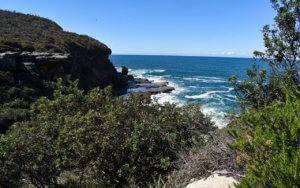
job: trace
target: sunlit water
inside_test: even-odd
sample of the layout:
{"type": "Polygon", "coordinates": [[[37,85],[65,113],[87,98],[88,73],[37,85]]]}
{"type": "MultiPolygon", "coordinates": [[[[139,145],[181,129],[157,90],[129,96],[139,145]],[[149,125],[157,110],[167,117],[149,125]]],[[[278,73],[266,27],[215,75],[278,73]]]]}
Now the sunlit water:
{"type": "MultiPolygon", "coordinates": [[[[246,68],[250,68],[253,64],[253,59],[249,58],[231,58],[209,57],[197,57],[175,56],[151,56],[119,55],[112,55],[110,58],[112,62],[116,67],[125,66],[129,68],[129,73],[137,77],[144,78],[158,82],[165,81],[169,82],[169,85],[175,87],[175,91],[170,94],[159,94],[154,96],[160,103],[169,102],[181,105],[187,103],[197,103],[201,104],[202,111],[206,114],[209,115],[218,127],[224,127],[228,122],[226,117],[226,113],[231,112],[238,112],[239,108],[235,94],[232,86],[228,81],[228,77],[235,75],[240,79],[246,79],[245,70],[246,68]]],[[[266,66],[263,63],[261,67],[266,66]]]]}

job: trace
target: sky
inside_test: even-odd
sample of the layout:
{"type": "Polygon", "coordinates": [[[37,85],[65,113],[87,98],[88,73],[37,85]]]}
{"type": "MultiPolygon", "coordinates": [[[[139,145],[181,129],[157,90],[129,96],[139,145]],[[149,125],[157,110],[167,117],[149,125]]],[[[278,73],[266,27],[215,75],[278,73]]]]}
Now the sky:
{"type": "Polygon", "coordinates": [[[0,9],[10,10],[24,13],[28,13],[48,18],[54,21],[64,28],[64,30],[88,35],[108,45],[112,50],[113,54],[163,55],[184,55],[207,56],[216,56],[251,57],[254,50],[264,50],[261,30],[264,24],[273,24],[273,20],[275,13],[271,6],[270,0],[0,0],[0,9]]]}

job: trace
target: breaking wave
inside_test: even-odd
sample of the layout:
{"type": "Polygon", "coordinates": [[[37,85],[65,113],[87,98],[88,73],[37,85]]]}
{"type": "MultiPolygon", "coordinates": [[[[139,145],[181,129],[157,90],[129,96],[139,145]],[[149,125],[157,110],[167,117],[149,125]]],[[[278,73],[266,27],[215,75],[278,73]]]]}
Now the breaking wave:
{"type": "Polygon", "coordinates": [[[206,115],[210,117],[217,127],[221,128],[227,125],[228,121],[226,117],[226,109],[230,103],[236,103],[236,97],[232,92],[233,88],[229,86],[227,80],[217,77],[200,76],[186,77],[181,77],[177,75],[172,74],[170,71],[161,69],[129,69],[129,73],[136,77],[140,78],[144,78],[154,82],[168,82],[168,85],[176,89],[171,93],[163,93],[151,96],[151,98],[161,104],[168,103],[172,103],[181,106],[185,104],[190,102],[195,103],[200,103],[201,105],[202,112],[206,115]]]}

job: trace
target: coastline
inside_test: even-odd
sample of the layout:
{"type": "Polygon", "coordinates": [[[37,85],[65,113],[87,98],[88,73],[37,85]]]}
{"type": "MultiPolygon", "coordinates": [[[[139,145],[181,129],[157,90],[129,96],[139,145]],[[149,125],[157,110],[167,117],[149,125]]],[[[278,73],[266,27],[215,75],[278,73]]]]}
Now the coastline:
{"type": "Polygon", "coordinates": [[[125,95],[129,95],[133,93],[137,93],[141,95],[148,95],[150,96],[165,93],[171,93],[176,88],[169,86],[169,82],[157,82],[149,80],[150,79],[136,77],[130,74],[128,74],[129,71],[127,67],[123,66],[122,66],[118,72],[122,74],[125,78],[127,80],[128,86],[127,91],[125,95]]]}
{"type": "MultiPolygon", "coordinates": [[[[181,106],[191,103],[198,103],[192,101],[204,100],[213,96],[209,94],[219,93],[217,92],[209,92],[202,94],[203,98],[189,99],[185,94],[189,89],[181,86],[176,83],[172,80],[170,75],[166,74],[166,70],[160,69],[136,69],[128,68],[124,66],[119,66],[121,67],[116,67],[119,73],[123,74],[128,82],[128,87],[127,92],[122,96],[127,97],[132,93],[138,93],[142,95],[146,95],[151,96],[151,99],[161,104],[168,103],[175,104],[181,106]]],[[[227,113],[214,107],[207,105],[203,105],[199,103],[202,111],[206,116],[210,117],[213,122],[214,122],[216,127],[221,128],[226,127],[229,121],[226,117],[227,113]]],[[[220,81],[216,78],[212,77],[204,77],[210,80],[210,78],[217,79],[216,82],[226,82],[224,81],[220,81]]],[[[232,88],[226,88],[228,92],[232,91],[232,88]]],[[[185,80],[190,80],[187,78],[182,78],[185,80]]],[[[196,80],[204,80],[202,79],[193,79],[196,80]]]]}

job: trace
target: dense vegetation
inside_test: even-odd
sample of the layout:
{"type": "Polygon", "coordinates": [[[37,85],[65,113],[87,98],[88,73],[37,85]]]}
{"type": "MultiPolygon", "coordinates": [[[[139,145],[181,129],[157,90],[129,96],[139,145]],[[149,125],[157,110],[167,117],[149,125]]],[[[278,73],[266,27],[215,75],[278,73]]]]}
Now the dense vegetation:
{"type": "Polygon", "coordinates": [[[61,27],[54,22],[50,20],[44,18],[31,15],[26,15],[19,13],[1,10],[0,11],[0,47],[1,51],[8,50],[14,51],[17,50],[30,51],[53,52],[60,52],[64,53],[71,52],[75,45],[79,48],[83,47],[89,50],[94,49],[95,51],[104,52],[107,54],[110,54],[110,49],[104,44],[90,37],[69,32],[65,32],[61,27]]]}
{"type": "Polygon", "coordinates": [[[71,181],[79,186],[91,184],[95,186],[106,187],[115,186],[119,187],[131,185],[143,186],[154,179],[171,171],[174,167],[173,163],[177,158],[177,153],[196,145],[203,144],[203,136],[214,129],[210,120],[203,115],[197,105],[179,107],[170,104],[162,105],[151,103],[150,98],[141,98],[137,96],[133,96],[126,100],[112,96],[110,89],[101,90],[97,89],[92,90],[86,94],[77,88],[76,82],[67,88],[58,83],[53,99],[41,98],[32,104],[28,121],[18,122],[4,135],[0,136],[0,181],[4,187],[9,185],[19,186],[25,183],[23,179],[38,187],[47,186],[55,186],[71,181]]]}
{"type": "Polygon", "coordinates": [[[300,64],[299,60],[300,56],[300,1],[294,0],[272,0],[273,7],[277,12],[275,19],[275,24],[273,28],[267,25],[263,29],[266,52],[255,52],[254,55],[264,61],[268,61],[271,69],[269,73],[265,70],[259,70],[256,65],[251,69],[247,70],[248,79],[239,83],[235,77],[230,78],[240,99],[241,105],[244,110],[239,118],[230,125],[233,129],[229,132],[236,139],[235,143],[230,146],[241,153],[236,159],[239,164],[246,163],[247,170],[246,177],[241,180],[240,187],[299,187],[300,155],[300,85],[299,72],[300,64]]]}
{"type": "Polygon", "coordinates": [[[28,114],[30,107],[31,103],[41,96],[46,96],[50,97],[52,94],[54,85],[50,82],[44,84],[41,80],[37,85],[33,83],[28,85],[13,83],[11,82],[14,78],[12,73],[7,71],[0,71],[0,134],[6,132],[11,125],[15,122],[24,120],[29,117],[28,114]]]}
{"type": "MultiPolygon", "coordinates": [[[[130,187],[144,187],[158,179],[158,185],[168,177],[167,186],[183,186],[191,179],[209,174],[211,170],[229,169],[234,171],[245,166],[245,177],[241,179],[240,187],[299,187],[300,155],[300,94],[299,71],[300,45],[300,2],[296,0],[270,0],[277,13],[274,27],[265,26],[263,30],[266,52],[255,52],[255,57],[269,62],[271,72],[261,70],[255,65],[246,72],[250,79],[240,82],[234,77],[230,78],[243,108],[239,117],[235,117],[228,128],[216,131],[209,119],[203,115],[198,105],[188,105],[181,107],[170,104],[163,105],[151,102],[150,98],[133,95],[127,100],[112,96],[110,88],[102,89],[96,88],[86,92],[77,88],[78,81],[67,86],[63,85],[60,79],[55,87],[51,83],[40,86],[50,88],[39,90],[30,87],[10,84],[10,73],[0,72],[0,86],[0,121],[13,120],[14,124],[6,133],[0,135],[0,187],[16,187],[32,185],[39,187],[130,187]],[[226,141],[233,150],[227,150],[226,141]],[[224,133],[228,130],[232,138],[224,133]],[[237,164],[231,164],[234,157],[237,164]]],[[[48,50],[48,38],[55,37],[59,39],[49,50],[67,52],[69,41],[75,40],[71,33],[60,35],[61,28],[51,21],[51,26],[43,26],[44,21],[49,24],[49,20],[38,19],[37,31],[42,35],[26,35],[29,31],[24,24],[25,32],[11,32],[11,28],[3,28],[2,25],[11,25],[15,23],[8,12],[1,10],[0,29],[13,43],[7,43],[2,37],[1,48],[48,50]]],[[[88,46],[98,45],[88,38],[76,36],[76,45],[83,43],[88,46]]],[[[31,16],[24,19],[21,15],[16,18],[21,23],[29,23],[31,16]]]]}
{"type": "Polygon", "coordinates": [[[258,111],[250,110],[242,115],[237,122],[238,129],[231,132],[235,137],[237,141],[231,146],[240,151],[240,155],[236,159],[239,164],[246,160],[248,172],[246,177],[242,179],[240,187],[299,187],[300,171],[300,147],[300,91],[293,85],[285,87],[286,99],[285,103],[279,104],[275,102],[258,111]]]}

